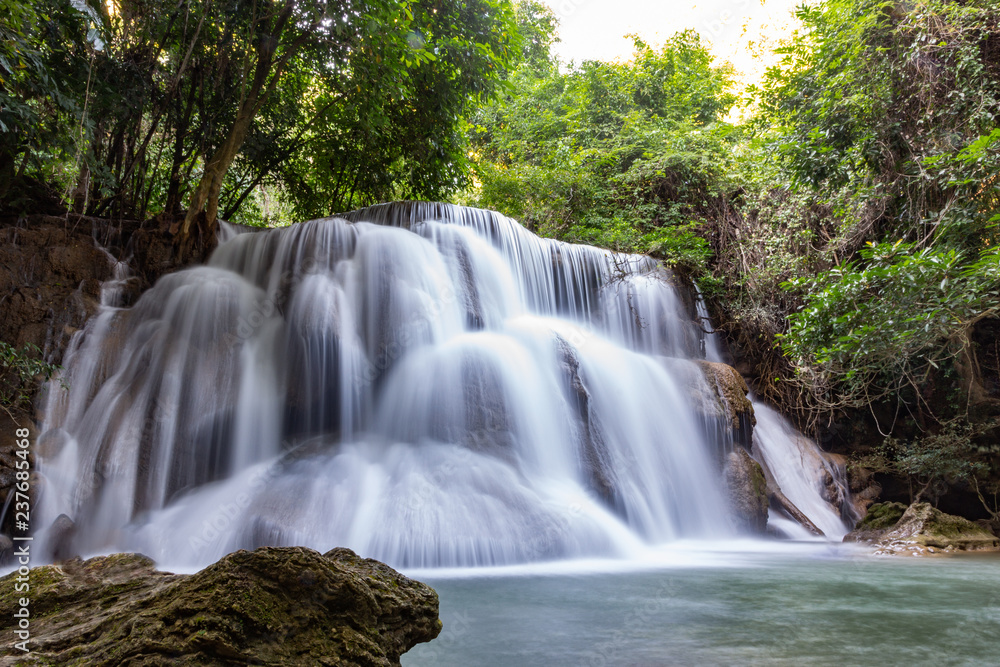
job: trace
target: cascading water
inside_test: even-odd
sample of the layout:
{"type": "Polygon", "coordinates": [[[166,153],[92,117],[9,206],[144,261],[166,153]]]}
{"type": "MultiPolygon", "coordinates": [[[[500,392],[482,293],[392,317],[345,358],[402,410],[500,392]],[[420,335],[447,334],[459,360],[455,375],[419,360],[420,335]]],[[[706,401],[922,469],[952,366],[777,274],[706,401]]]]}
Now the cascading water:
{"type": "Polygon", "coordinates": [[[51,388],[38,447],[46,483],[40,506],[45,525],[64,512],[76,522],[75,532],[40,536],[51,544],[68,541],[74,551],[137,550],[170,563],[206,564],[233,550],[268,544],[301,544],[324,550],[340,545],[400,567],[495,565],[584,556],[627,556],[670,539],[732,534],[717,466],[676,369],[698,354],[700,336],[666,275],[652,260],[536,238],[510,219],[491,212],[436,204],[401,203],[266,232],[229,234],[206,265],[165,276],[129,310],[106,306],[73,341],[65,358],[67,391],[51,388]]]}
{"type": "MultiPolygon", "coordinates": [[[[751,393],[756,423],[753,432],[753,452],[772,476],[775,483],[789,500],[829,539],[840,540],[849,530],[846,518],[851,523],[859,517],[846,517],[834,505],[850,508],[849,498],[850,492],[843,475],[824,455],[815,442],[797,430],[790,421],[751,393]]],[[[724,346],[717,332],[711,329],[711,320],[699,290],[696,302],[696,316],[705,329],[704,354],[707,361],[726,362],[724,346]]],[[[769,525],[796,538],[807,538],[811,535],[806,529],[772,509],[769,514],[769,525]]]]}
{"type": "Polygon", "coordinates": [[[849,492],[834,467],[813,441],[802,434],[784,417],[772,408],[755,399],[754,406],[757,423],[753,433],[755,451],[761,458],[788,499],[818,527],[827,538],[839,540],[849,531],[841,512],[835,508],[835,504],[848,507],[845,497],[837,504],[835,498],[824,497],[824,488],[834,489],[841,497],[849,492]]]}

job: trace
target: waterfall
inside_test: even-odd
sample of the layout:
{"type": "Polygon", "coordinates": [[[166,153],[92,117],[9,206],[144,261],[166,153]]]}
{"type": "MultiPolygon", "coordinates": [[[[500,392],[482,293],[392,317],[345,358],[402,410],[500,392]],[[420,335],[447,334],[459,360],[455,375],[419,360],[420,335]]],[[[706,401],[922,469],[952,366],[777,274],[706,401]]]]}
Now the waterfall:
{"type": "MultiPolygon", "coordinates": [[[[850,491],[843,472],[825,456],[815,442],[797,430],[790,421],[751,393],[756,423],[753,432],[753,454],[767,469],[782,492],[828,539],[841,540],[858,517],[843,516],[850,509],[840,510],[836,507],[849,508],[850,491]]],[[[701,292],[696,288],[696,315],[706,332],[704,339],[704,355],[708,361],[721,362],[726,361],[725,347],[718,333],[711,326],[711,320],[701,292]]],[[[769,526],[796,538],[809,538],[809,532],[793,521],[772,510],[769,514],[769,526]]]]}
{"type": "Polygon", "coordinates": [[[754,400],[754,408],[757,421],[753,434],[754,450],[760,457],[787,498],[821,530],[827,538],[841,540],[849,529],[842,511],[838,511],[837,507],[850,507],[847,498],[849,491],[841,473],[823,454],[815,442],[801,433],[782,415],[759,400],[754,400]]]}
{"type": "Polygon", "coordinates": [[[694,412],[690,380],[704,337],[667,272],[651,259],[537,238],[514,221],[493,212],[440,204],[403,202],[253,234],[231,227],[207,264],[164,276],[129,309],[117,308],[111,299],[73,340],[64,360],[66,391],[50,386],[39,441],[40,470],[46,481],[40,509],[44,526],[63,513],[75,521],[75,531],[40,535],[51,551],[65,542],[77,553],[132,549],[172,563],[206,564],[238,548],[298,543],[322,550],[342,545],[400,567],[484,566],[578,557],[626,557],[677,538],[719,538],[733,533],[711,439],[694,412]]]}

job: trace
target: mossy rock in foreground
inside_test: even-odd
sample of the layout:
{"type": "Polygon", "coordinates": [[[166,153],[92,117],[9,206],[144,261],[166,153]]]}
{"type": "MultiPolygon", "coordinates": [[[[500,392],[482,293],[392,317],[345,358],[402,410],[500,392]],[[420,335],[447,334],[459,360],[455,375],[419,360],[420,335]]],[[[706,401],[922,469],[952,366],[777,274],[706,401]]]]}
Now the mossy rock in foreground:
{"type": "Polygon", "coordinates": [[[927,503],[915,503],[909,507],[901,518],[883,537],[883,541],[902,540],[910,540],[920,545],[941,548],[951,547],[961,550],[970,550],[993,549],[1000,547],[1000,539],[980,526],[967,519],[942,512],[927,503]]]}
{"type": "MultiPolygon", "coordinates": [[[[0,665],[311,665],[383,667],[398,665],[400,655],[418,643],[432,640],[441,631],[437,595],[430,587],[409,579],[376,560],[362,559],[348,549],[336,549],[324,555],[302,547],[266,547],[251,552],[237,551],[195,575],[177,575],[155,571],[152,560],[137,554],[122,554],[35,568],[30,573],[31,653],[25,655],[11,647],[0,665]]],[[[13,638],[16,606],[22,593],[14,593],[16,572],[0,580],[0,634],[13,638]]]]}

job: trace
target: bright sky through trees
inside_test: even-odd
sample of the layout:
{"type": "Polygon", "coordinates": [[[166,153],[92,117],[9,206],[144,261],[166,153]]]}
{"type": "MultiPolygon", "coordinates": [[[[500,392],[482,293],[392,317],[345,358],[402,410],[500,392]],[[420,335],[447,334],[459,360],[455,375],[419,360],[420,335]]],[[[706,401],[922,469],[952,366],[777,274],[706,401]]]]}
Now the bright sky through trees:
{"type": "Polygon", "coordinates": [[[757,81],[771,60],[754,61],[754,53],[775,40],[788,34],[793,26],[792,10],[803,0],[684,0],[680,2],[656,0],[548,0],[549,5],[560,19],[560,41],[553,49],[564,61],[589,59],[610,60],[631,57],[632,41],[624,36],[634,32],[648,42],[659,44],[676,31],[692,27],[711,43],[713,54],[732,63],[743,81],[757,81]]]}

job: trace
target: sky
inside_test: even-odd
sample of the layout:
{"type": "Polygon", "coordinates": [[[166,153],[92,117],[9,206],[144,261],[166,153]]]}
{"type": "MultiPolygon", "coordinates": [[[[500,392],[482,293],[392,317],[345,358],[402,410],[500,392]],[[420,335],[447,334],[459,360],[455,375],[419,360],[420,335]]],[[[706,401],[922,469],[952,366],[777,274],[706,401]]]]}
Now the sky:
{"type": "Polygon", "coordinates": [[[765,57],[776,40],[789,33],[796,26],[792,11],[803,0],[683,0],[679,2],[647,0],[545,0],[560,20],[559,35],[562,41],[554,46],[554,51],[564,61],[629,59],[633,43],[623,35],[635,32],[646,42],[657,46],[676,31],[694,27],[709,44],[714,55],[733,64],[741,82],[756,82],[773,59],[765,57]]]}

